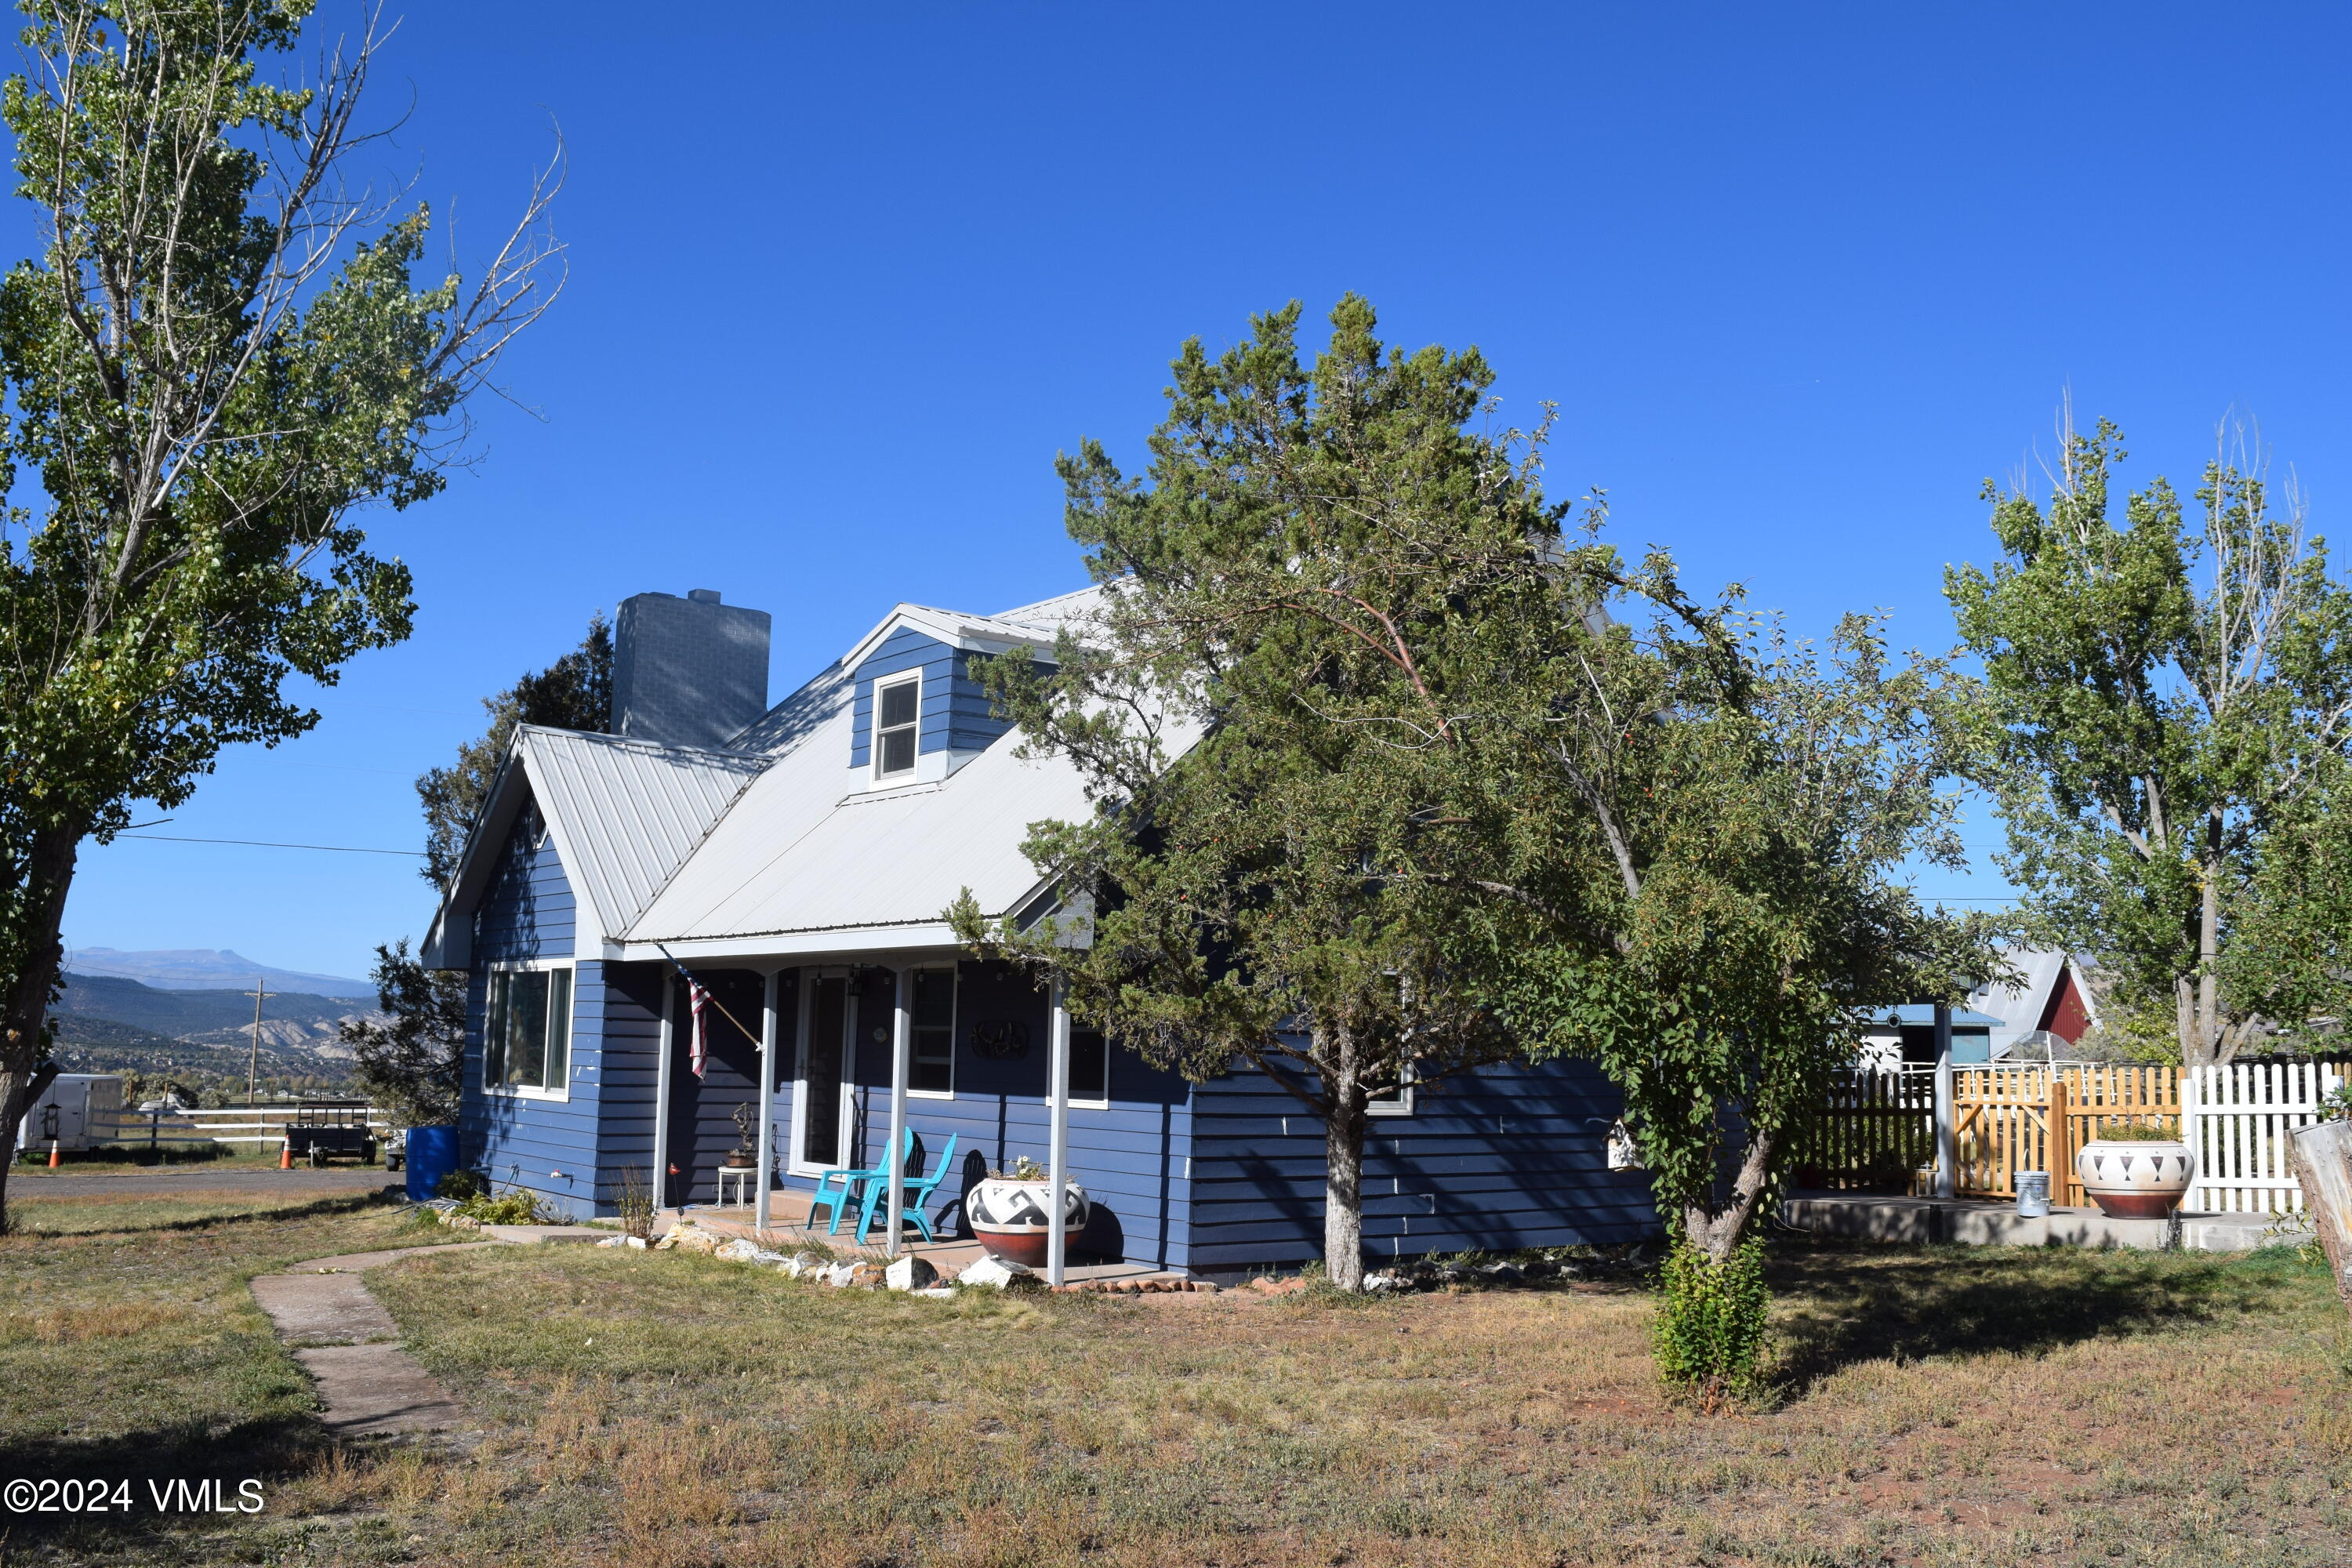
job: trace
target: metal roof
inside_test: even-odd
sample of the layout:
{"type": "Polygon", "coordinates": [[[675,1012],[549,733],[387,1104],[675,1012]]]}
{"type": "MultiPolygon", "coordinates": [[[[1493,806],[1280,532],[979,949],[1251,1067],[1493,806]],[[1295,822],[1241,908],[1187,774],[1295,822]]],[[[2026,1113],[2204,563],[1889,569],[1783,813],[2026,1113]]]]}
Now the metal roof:
{"type": "Polygon", "coordinates": [[[770,761],[763,755],[668,747],[624,737],[520,726],[515,742],[577,898],[589,905],[596,929],[608,933],[625,931],[770,761]]]}
{"type": "Polygon", "coordinates": [[[625,936],[627,945],[739,942],[749,938],[842,932],[845,948],[869,944],[852,933],[894,931],[911,945],[945,942],[942,913],[967,886],[991,915],[1009,910],[1036,886],[1038,876],[1020,849],[1030,822],[1091,813],[1077,770],[1065,760],[1022,761],[1008,736],[942,781],[865,790],[861,773],[849,767],[850,714],[843,703],[758,779],[625,936]]]}

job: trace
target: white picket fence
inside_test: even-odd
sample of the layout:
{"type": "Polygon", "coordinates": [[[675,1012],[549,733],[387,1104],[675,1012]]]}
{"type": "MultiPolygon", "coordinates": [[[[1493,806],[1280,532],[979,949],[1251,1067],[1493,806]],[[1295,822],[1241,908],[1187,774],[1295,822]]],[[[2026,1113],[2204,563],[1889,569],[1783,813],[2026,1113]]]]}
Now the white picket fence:
{"type": "Polygon", "coordinates": [[[2299,1062],[2208,1067],[2184,1071],[2180,1084],[2181,1134],[2195,1154],[2195,1180],[2182,1205],[2191,1211],[2301,1213],[2305,1200],[2292,1165],[2289,1134],[2321,1119],[2321,1100],[2347,1079],[2346,1063],[2299,1062]]]}

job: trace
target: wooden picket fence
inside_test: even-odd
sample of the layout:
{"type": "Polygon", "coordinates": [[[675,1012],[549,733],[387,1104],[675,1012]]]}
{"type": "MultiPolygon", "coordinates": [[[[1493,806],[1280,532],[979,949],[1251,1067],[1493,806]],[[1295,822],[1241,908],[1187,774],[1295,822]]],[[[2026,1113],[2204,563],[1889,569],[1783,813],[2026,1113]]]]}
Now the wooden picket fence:
{"type": "MultiPolygon", "coordinates": [[[[2346,1063],[2300,1062],[2200,1068],[2190,1075],[2176,1066],[2149,1064],[1955,1066],[1952,1111],[1958,1194],[1969,1197],[2013,1199],[2019,1171],[2049,1171],[2053,1203],[2078,1206],[2089,1202],[2074,1169],[2075,1154],[2085,1143],[2118,1123],[2151,1125],[2179,1132],[2197,1156],[2197,1178],[2183,1205],[2194,1211],[2296,1212],[2304,1203],[2287,1152],[2290,1133],[2325,1115],[2321,1100],[2352,1076],[2346,1063]]],[[[1895,1069],[1855,1069],[1833,1084],[1821,1115],[1806,1131],[1797,1163],[1799,1184],[1836,1190],[1930,1193],[1936,1149],[1933,1068],[1909,1064],[1895,1069]]]]}

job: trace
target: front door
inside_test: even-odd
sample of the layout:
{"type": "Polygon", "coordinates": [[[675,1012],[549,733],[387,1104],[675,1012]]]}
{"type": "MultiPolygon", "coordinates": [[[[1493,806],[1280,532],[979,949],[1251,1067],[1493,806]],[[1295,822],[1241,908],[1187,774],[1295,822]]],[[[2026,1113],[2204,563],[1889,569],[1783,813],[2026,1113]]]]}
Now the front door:
{"type": "Polygon", "coordinates": [[[806,1027],[800,1032],[794,1097],[793,1168],[808,1173],[847,1166],[853,1159],[852,1082],[855,1064],[855,1010],[847,977],[823,977],[801,987],[807,1009],[806,1027]]]}

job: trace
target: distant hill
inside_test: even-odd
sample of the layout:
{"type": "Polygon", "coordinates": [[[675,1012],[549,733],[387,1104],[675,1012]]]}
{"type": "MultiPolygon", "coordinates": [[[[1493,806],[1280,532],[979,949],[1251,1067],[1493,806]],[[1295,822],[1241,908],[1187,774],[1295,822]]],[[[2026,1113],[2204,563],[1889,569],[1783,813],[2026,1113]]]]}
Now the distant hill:
{"type": "Polygon", "coordinates": [[[173,990],[224,990],[250,992],[257,975],[269,989],[373,1003],[377,995],[372,984],[359,979],[288,971],[256,963],[228,950],[176,950],[125,951],[101,947],[70,949],[66,967],[75,974],[124,978],[173,990]]]}
{"type": "MultiPolygon", "coordinates": [[[[215,989],[163,989],[126,978],[68,973],[56,1012],[62,1019],[68,1016],[110,1020],[174,1039],[249,1033],[255,1006],[250,994],[215,989]]],[[[265,1042],[293,1045],[304,1040],[332,1037],[342,1019],[373,1015],[374,1009],[345,997],[293,992],[269,994],[261,1008],[265,1042]],[[274,1026],[298,1026],[290,1030],[274,1026]]]]}

